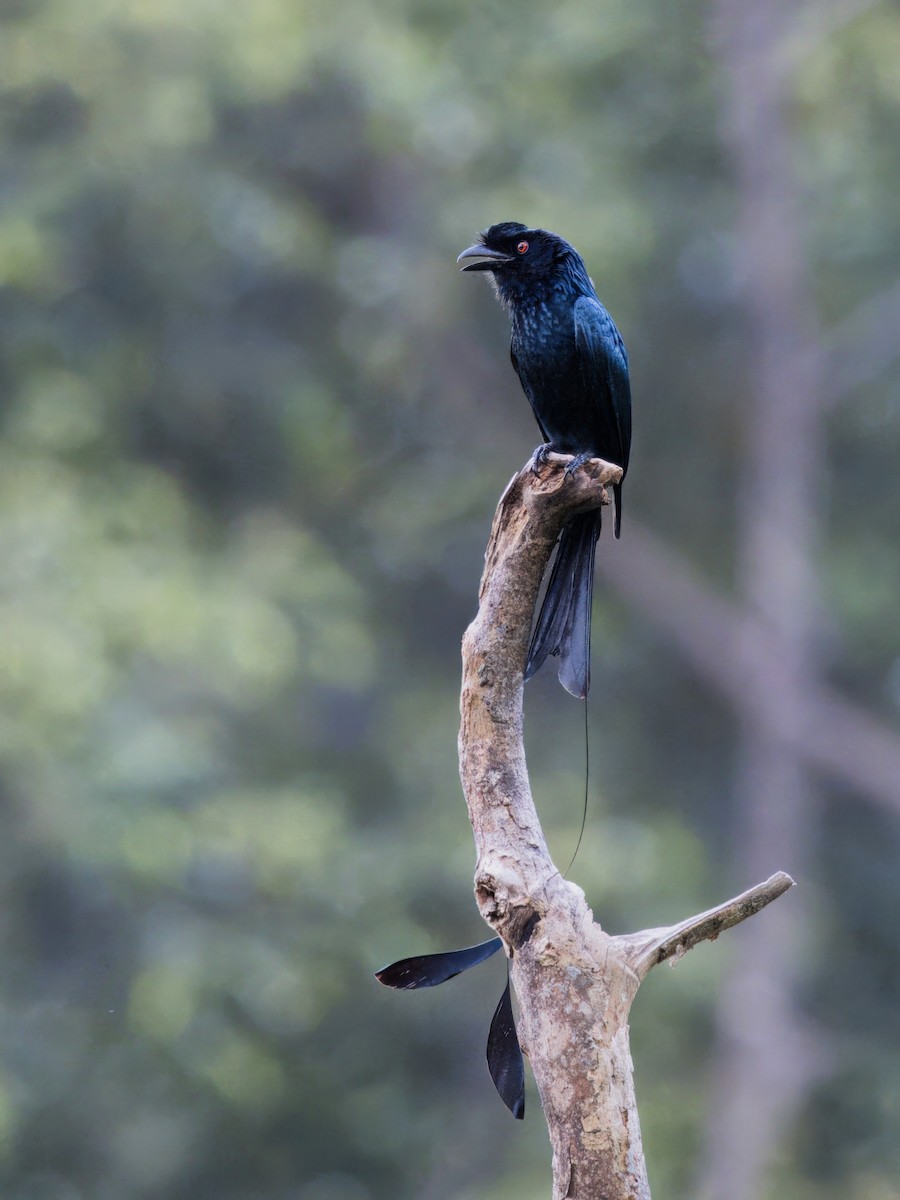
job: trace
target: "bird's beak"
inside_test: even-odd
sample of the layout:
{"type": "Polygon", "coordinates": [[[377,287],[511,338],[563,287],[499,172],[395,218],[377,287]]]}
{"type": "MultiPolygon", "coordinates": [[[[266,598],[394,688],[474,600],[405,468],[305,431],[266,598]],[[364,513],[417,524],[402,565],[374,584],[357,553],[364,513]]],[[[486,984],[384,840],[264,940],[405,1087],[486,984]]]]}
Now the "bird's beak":
{"type": "Polygon", "coordinates": [[[492,271],[504,264],[512,261],[512,256],[508,255],[479,243],[472,246],[463,251],[457,258],[458,263],[467,258],[481,259],[479,261],[473,262],[461,268],[462,272],[483,271],[492,271]]]}

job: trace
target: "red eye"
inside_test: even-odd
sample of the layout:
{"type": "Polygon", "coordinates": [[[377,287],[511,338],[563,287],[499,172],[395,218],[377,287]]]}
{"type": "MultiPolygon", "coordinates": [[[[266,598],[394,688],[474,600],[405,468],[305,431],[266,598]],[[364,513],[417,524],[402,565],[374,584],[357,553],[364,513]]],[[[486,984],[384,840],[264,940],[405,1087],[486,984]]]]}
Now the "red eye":
{"type": "Polygon", "coordinates": [[[528,251],[529,247],[529,243],[523,240],[517,244],[517,252],[520,254],[524,254],[528,251]]]}

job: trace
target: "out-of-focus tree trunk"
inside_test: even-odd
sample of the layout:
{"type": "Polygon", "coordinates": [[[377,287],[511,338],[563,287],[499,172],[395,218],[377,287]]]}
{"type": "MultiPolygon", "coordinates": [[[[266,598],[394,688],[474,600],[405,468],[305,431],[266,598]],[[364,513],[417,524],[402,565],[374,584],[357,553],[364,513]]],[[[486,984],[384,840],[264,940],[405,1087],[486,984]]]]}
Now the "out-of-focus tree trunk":
{"type": "MultiPolygon", "coordinates": [[[[817,673],[816,559],[822,503],[823,432],[820,405],[822,361],[806,277],[803,232],[792,168],[791,141],[784,117],[784,59],[777,53],[786,13],[775,0],[718,0],[714,32],[726,105],[723,135],[734,162],[739,196],[739,237],[750,388],[738,401],[745,416],[743,470],[738,501],[739,586],[747,609],[761,621],[769,651],[760,655],[756,640],[740,648],[747,699],[738,709],[739,737],[736,788],[736,878],[749,877],[774,855],[802,880],[806,875],[814,814],[811,776],[798,748],[798,733],[808,713],[807,696],[817,673]]],[[[811,1079],[813,1055],[794,1018],[793,1003],[801,907],[777,910],[761,937],[750,927],[721,992],[717,1010],[718,1039],[706,1137],[695,1193],[704,1200],[755,1200],[766,1192],[763,1177],[811,1079]]]]}

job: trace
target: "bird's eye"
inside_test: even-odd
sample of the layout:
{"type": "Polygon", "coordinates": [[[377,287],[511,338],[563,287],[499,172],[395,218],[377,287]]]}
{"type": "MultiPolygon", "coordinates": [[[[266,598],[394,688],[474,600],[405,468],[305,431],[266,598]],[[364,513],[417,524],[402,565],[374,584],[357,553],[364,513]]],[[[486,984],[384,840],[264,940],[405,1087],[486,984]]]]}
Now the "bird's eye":
{"type": "Polygon", "coordinates": [[[529,243],[524,240],[518,243],[517,247],[517,251],[520,255],[524,254],[528,251],[529,247],[529,243]]]}

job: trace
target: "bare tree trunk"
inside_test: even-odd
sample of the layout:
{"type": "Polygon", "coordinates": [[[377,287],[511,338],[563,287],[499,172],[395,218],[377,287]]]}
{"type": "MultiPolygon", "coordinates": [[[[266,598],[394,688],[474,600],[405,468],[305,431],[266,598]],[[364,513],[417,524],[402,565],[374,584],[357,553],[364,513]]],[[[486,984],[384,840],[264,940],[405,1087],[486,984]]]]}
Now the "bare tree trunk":
{"type": "MultiPolygon", "coordinates": [[[[811,776],[799,747],[809,712],[807,698],[817,674],[815,555],[819,539],[823,437],[821,418],[821,356],[805,275],[802,230],[791,170],[791,146],[783,115],[785,58],[778,51],[786,14],[777,0],[718,0],[717,46],[726,86],[726,137],[735,161],[740,203],[739,225],[751,392],[744,401],[746,450],[739,499],[739,582],[747,610],[758,619],[773,652],[760,657],[754,638],[739,650],[746,699],[738,710],[740,730],[736,793],[737,870],[753,872],[775,852],[799,875],[807,874],[813,801],[811,776]]],[[[716,1016],[720,1043],[697,1193],[704,1200],[754,1200],[764,1193],[764,1172],[811,1079],[813,1057],[795,1022],[792,1002],[801,910],[795,904],[779,911],[764,933],[752,929],[720,995],[716,1016]]]]}
{"type": "Polygon", "coordinates": [[[539,582],[565,517],[608,501],[604,486],[620,477],[619,468],[594,460],[568,478],[562,469],[570,459],[553,454],[536,474],[527,466],[511,482],[497,509],[481,585],[479,611],[464,638],[460,741],[460,771],[478,854],[474,888],[482,915],[504,940],[520,1007],[520,1040],[534,1070],[553,1147],[554,1200],[649,1200],[628,1037],[629,1009],[642,979],[657,962],[676,957],[758,911],[790,887],[793,881],[782,872],[728,903],[672,927],[610,937],[594,920],[581,889],[563,879],[550,858],[530,791],[522,741],[522,673],[539,582]]]}

